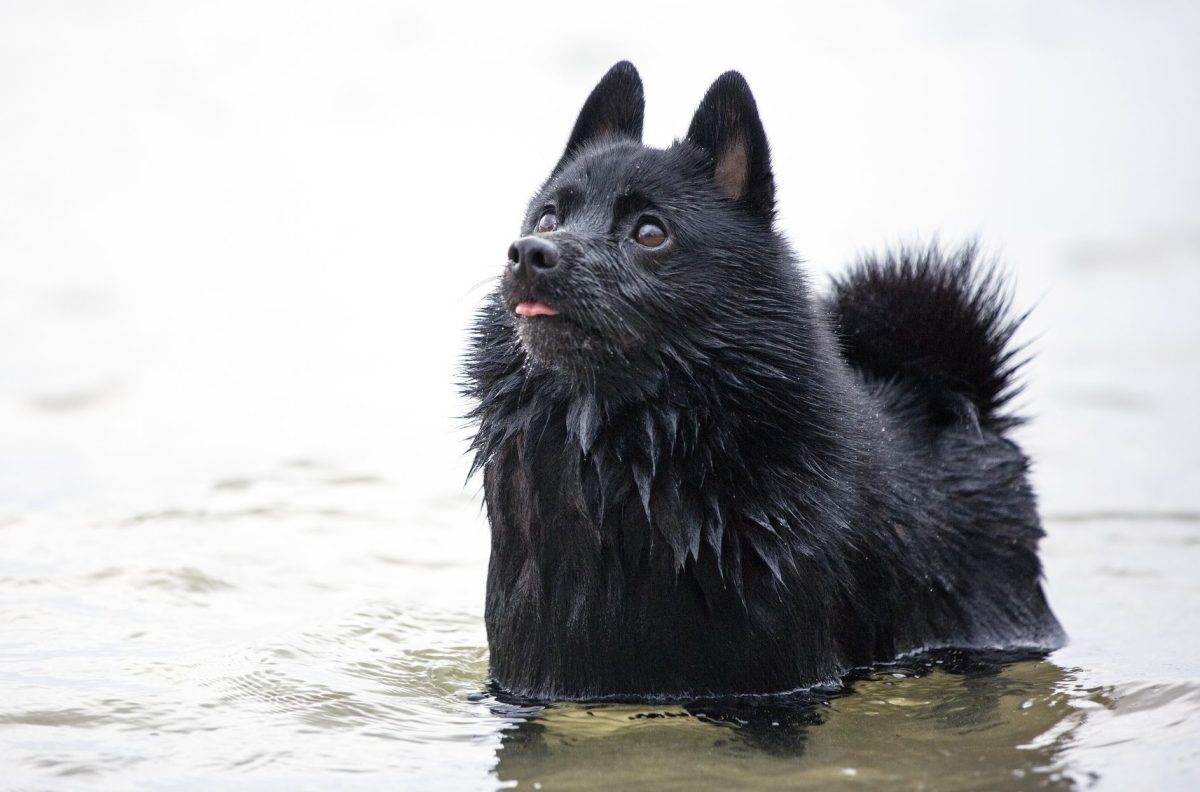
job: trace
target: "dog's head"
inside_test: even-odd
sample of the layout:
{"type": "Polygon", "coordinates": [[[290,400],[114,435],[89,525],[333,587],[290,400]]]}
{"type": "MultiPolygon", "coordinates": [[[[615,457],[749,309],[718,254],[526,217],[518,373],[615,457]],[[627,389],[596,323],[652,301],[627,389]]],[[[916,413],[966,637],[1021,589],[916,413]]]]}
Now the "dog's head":
{"type": "Polygon", "coordinates": [[[603,77],[585,102],[560,160],[530,203],[519,238],[510,246],[498,297],[524,350],[534,364],[589,381],[615,379],[700,353],[706,343],[729,343],[748,313],[770,309],[763,301],[765,285],[778,280],[784,242],[773,232],[774,186],[766,137],[750,90],[742,75],[730,71],[714,81],[695,113],[686,137],[661,150],[641,145],[644,105],[642,82],[632,64],[621,61],[603,77]]]}

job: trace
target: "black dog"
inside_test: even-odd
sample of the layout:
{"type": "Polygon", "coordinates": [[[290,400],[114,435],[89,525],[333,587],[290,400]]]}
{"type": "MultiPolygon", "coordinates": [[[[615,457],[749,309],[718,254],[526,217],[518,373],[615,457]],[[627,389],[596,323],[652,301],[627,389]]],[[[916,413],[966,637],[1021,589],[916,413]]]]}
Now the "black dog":
{"type": "Polygon", "coordinates": [[[786,241],[773,229],[774,189],[767,142],[748,84],[734,71],[719,77],[699,105],[685,139],[663,150],[641,146],[644,97],[637,70],[623,61],[607,73],[585,102],[560,161],[531,203],[498,288],[479,315],[467,364],[467,393],[476,400],[475,469],[482,469],[492,540],[486,610],[493,682],[507,692],[532,699],[721,695],[785,691],[835,680],[852,668],[936,647],[1049,650],[1065,638],[1042,593],[1036,546],[1042,535],[1024,455],[1005,433],[1019,421],[1003,409],[1014,392],[1013,320],[1002,282],[976,265],[971,247],[945,257],[932,248],[859,263],[824,300],[814,296],[786,241]]]}

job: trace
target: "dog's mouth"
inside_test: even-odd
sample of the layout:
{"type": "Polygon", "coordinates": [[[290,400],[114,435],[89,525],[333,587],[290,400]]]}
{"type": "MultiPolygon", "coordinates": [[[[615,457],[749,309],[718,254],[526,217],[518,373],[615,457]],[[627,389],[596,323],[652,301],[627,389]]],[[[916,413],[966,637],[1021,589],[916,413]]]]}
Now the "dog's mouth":
{"type": "Polygon", "coordinates": [[[534,361],[553,369],[571,371],[582,365],[588,365],[596,353],[608,345],[603,336],[587,325],[579,322],[569,306],[557,306],[530,295],[521,295],[508,304],[509,314],[513,320],[516,334],[522,346],[534,361]]]}
{"type": "Polygon", "coordinates": [[[504,306],[516,337],[531,361],[547,368],[585,377],[594,383],[599,376],[621,377],[628,368],[636,350],[643,342],[630,330],[620,331],[624,324],[618,317],[599,317],[587,310],[586,301],[580,302],[567,295],[547,301],[540,295],[527,292],[505,295],[504,306]]]}
{"type": "Polygon", "coordinates": [[[559,312],[557,309],[541,301],[523,301],[516,304],[513,310],[516,315],[528,319],[543,316],[557,316],[559,312]]]}

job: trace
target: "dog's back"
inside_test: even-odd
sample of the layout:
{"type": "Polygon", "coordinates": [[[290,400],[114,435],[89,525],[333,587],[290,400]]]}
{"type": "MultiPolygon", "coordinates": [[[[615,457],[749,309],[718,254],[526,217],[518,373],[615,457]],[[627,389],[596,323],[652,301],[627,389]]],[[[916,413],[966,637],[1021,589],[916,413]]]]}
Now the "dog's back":
{"type": "MultiPolygon", "coordinates": [[[[1056,648],[1065,638],[1041,591],[1037,545],[1043,534],[1028,476],[1028,459],[1007,434],[1023,420],[1007,409],[1020,388],[1016,375],[1024,360],[1012,340],[1022,318],[1012,313],[1007,285],[995,267],[980,261],[976,247],[970,244],[947,256],[934,246],[904,249],[884,257],[866,257],[835,283],[825,302],[843,355],[882,409],[880,457],[891,491],[879,500],[876,521],[895,524],[900,534],[914,537],[902,551],[911,570],[923,570],[929,585],[909,581],[910,594],[892,612],[883,614],[882,624],[912,624],[912,636],[893,636],[896,651],[949,646],[984,648],[1056,648]]],[[[860,645],[863,656],[877,652],[860,645]]]]}

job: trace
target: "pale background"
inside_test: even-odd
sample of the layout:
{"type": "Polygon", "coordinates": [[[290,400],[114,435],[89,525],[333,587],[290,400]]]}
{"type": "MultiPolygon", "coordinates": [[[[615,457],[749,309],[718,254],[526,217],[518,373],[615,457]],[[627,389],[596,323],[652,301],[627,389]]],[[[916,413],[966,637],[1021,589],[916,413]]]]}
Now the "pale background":
{"type": "MultiPolygon", "coordinates": [[[[250,666],[261,642],[293,642],[364,607],[407,613],[410,640],[421,646],[448,620],[475,649],[465,678],[482,680],[482,578],[488,544],[473,483],[463,488],[465,442],[454,378],[471,314],[500,268],[527,199],[556,159],[587,91],[616,59],[634,60],[647,86],[646,143],[663,146],[682,133],[710,80],[737,67],[752,85],[773,147],[781,226],[820,281],[862,251],[938,235],[951,245],[976,234],[1016,275],[1020,305],[1036,307],[1023,334],[1037,352],[1021,402],[1036,421],[1023,432],[1050,529],[1046,552],[1051,597],[1074,640],[1061,661],[1095,670],[1097,685],[1155,678],[1196,682],[1200,442],[1200,5],[1181,2],[657,3],[525,4],[0,2],[0,617],[10,759],[0,758],[0,775],[40,780],[48,767],[184,784],[235,754],[263,721],[230,713],[208,748],[194,741],[164,762],[128,761],[111,745],[63,743],[58,719],[39,725],[28,713],[85,711],[116,725],[111,744],[127,746],[141,734],[102,702],[178,697],[146,709],[145,730],[201,705],[204,685],[253,676],[213,668],[250,666]]],[[[407,770],[435,777],[441,760],[475,782],[485,778],[496,728],[480,715],[474,742],[439,743],[445,712],[413,705],[428,728],[407,770]]],[[[1077,760],[1111,780],[1158,772],[1177,783],[1169,720],[1199,712],[1193,701],[1150,725],[1146,751],[1109,758],[1082,738],[1077,760]]],[[[353,665],[354,642],[331,627],[321,647],[353,665]]],[[[376,769],[371,752],[349,741],[329,754],[376,769]]]]}

